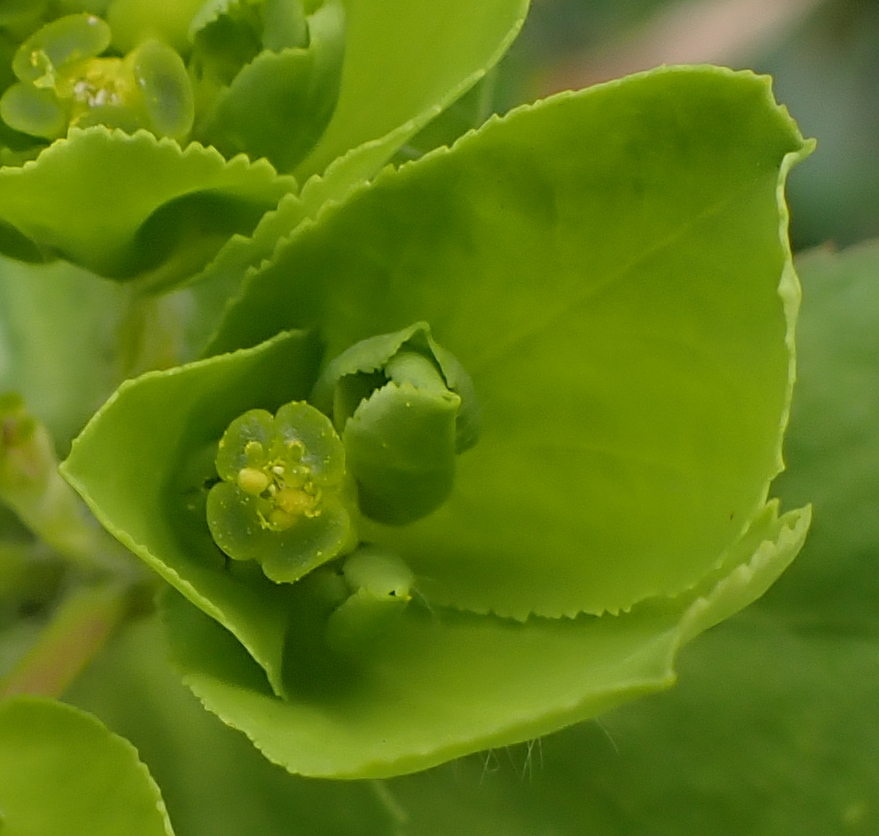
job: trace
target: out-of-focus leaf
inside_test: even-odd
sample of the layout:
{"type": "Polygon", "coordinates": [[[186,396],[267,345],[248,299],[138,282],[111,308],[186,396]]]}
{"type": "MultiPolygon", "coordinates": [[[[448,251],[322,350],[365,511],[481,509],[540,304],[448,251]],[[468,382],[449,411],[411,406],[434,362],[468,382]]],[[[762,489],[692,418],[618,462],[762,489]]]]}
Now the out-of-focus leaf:
{"type": "Polygon", "coordinates": [[[265,160],[251,162],[242,155],[228,162],[215,150],[192,143],[183,151],[176,142],[141,131],[129,135],[100,126],[75,130],[42,152],[36,161],[20,167],[4,167],[0,172],[0,240],[6,253],[33,261],[62,257],[102,275],[121,280],[142,276],[156,286],[171,285],[200,271],[233,233],[250,234],[263,214],[297,186],[292,178],[279,176],[265,160]]]}
{"type": "Polygon", "coordinates": [[[303,183],[309,175],[321,173],[335,159],[353,151],[331,175],[331,187],[317,186],[318,190],[335,192],[373,174],[405,141],[483,77],[499,60],[519,31],[526,14],[530,0],[449,0],[442,4],[409,0],[346,0],[346,50],[340,94],[332,120],[316,148],[295,172],[303,183]]]}
{"type": "MultiPolygon", "coordinates": [[[[314,780],[296,777],[267,761],[240,733],[230,729],[200,706],[167,663],[165,644],[156,620],[147,620],[131,626],[110,645],[105,653],[78,679],[66,699],[98,715],[111,729],[132,741],[161,787],[177,836],[387,836],[399,836],[394,816],[372,782],[345,782],[314,780]]],[[[113,836],[128,835],[124,828],[113,836]]],[[[60,828],[50,836],[68,832],[60,828]]]]}
{"type": "Polygon", "coordinates": [[[63,452],[70,440],[119,383],[120,358],[114,357],[113,350],[125,307],[125,298],[119,287],[68,264],[26,265],[0,258],[0,391],[15,390],[22,394],[30,410],[45,423],[63,452]]]}
{"type": "Polygon", "coordinates": [[[19,834],[30,836],[118,836],[123,832],[128,836],[174,836],[158,789],[130,743],[108,731],[98,720],[78,709],[45,699],[15,697],[0,704],[0,831],[15,836],[19,834]]]}
{"type": "Polygon", "coordinates": [[[815,526],[799,570],[770,596],[766,604],[803,623],[869,635],[879,634],[879,243],[872,242],[837,254],[820,250],[807,254],[797,262],[804,278],[802,316],[798,328],[799,374],[785,454],[790,469],[778,478],[776,489],[790,507],[809,500],[815,508],[815,526]]]}

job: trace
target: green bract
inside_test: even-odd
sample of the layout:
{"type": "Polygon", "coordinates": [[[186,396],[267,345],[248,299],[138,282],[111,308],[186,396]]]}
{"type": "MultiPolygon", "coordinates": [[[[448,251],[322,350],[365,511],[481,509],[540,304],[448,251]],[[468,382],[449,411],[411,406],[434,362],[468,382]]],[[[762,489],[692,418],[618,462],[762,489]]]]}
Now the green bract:
{"type": "MultiPolygon", "coordinates": [[[[420,769],[477,749],[529,739],[671,684],[679,646],[760,596],[796,554],[808,528],[809,509],[780,513],[768,490],[778,472],[793,380],[793,328],[800,295],[788,248],[782,186],[789,167],[810,150],[762,77],[712,68],[671,68],[552,98],[492,120],[457,143],[360,185],[333,192],[337,172],[362,164],[358,151],[303,192],[296,228],[246,280],[224,316],[205,360],[130,381],[97,414],[74,444],[63,471],[105,526],[177,588],[166,600],[165,618],[174,656],[201,702],[290,771],[325,777],[377,777],[420,769]],[[306,398],[334,421],[363,509],[351,555],[324,564],[305,559],[294,583],[273,584],[257,564],[291,512],[276,502],[301,461],[277,445],[279,409],[295,409],[304,448],[316,417],[300,403],[306,398]],[[212,521],[211,493],[243,499],[240,519],[224,504],[212,521]],[[224,557],[226,527],[247,561],[224,557]],[[458,457],[475,439],[473,392],[479,401],[480,441],[458,457]]],[[[303,486],[294,485],[296,513],[316,510],[303,486]]]]}
{"type": "Polygon", "coordinates": [[[208,2],[193,20],[189,29],[193,45],[191,68],[199,114],[192,136],[203,143],[214,145],[229,158],[238,153],[267,157],[280,171],[292,170],[316,143],[331,118],[338,95],[344,50],[345,14],[341,0],[327,0],[309,18],[304,15],[300,0],[266,0],[258,4],[244,2],[208,2]]]}

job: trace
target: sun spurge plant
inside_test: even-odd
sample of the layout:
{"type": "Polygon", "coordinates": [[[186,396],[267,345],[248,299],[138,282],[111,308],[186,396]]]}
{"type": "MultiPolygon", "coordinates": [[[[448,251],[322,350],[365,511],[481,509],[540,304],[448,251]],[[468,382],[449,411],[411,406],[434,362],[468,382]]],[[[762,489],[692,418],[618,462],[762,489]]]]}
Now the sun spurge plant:
{"type": "MultiPolygon", "coordinates": [[[[1,17],[10,67],[0,109],[5,166],[0,172],[1,246],[20,260],[64,259],[78,265],[77,286],[103,288],[92,305],[148,342],[156,320],[119,314],[119,305],[163,305],[178,316],[145,355],[151,371],[122,382],[89,353],[109,397],[73,442],[60,471],[102,525],[160,579],[161,617],[176,668],[207,709],[246,734],[269,760],[305,777],[376,778],[420,770],[470,752],[537,737],[673,683],[675,654],[686,641],[760,597],[796,555],[808,526],[808,509],[780,511],[770,496],[791,399],[798,288],[788,248],[782,188],[787,171],[810,149],[761,76],[715,68],[666,68],[517,109],[405,165],[381,168],[403,143],[492,66],[522,20],[522,2],[454,3],[271,0],[163,5],[117,2],[16,5],[1,17]]],[[[8,373],[26,399],[10,400],[3,436],[0,494],[28,525],[27,479],[18,463],[32,428],[63,420],[24,411],[32,392],[8,373]]],[[[42,349],[24,339],[17,350],[23,361],[42,349]]],[[[9,276],[38,284],[34,266],[9,276]]],[[[40,458],[43,471],[55,473],[50,450],[40,458]]]]}

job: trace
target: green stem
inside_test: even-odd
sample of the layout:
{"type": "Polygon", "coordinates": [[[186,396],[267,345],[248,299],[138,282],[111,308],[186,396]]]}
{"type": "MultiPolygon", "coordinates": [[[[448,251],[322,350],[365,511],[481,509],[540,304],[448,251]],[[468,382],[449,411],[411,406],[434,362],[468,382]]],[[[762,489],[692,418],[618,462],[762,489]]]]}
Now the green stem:
{"type": "Polygon", "coordinates": [[[498,70],[496,65],[486,72],[478,92],[478,100],[474,127],[477,127],[485,122],[495,111],[495,101],[497,93],[498,83],[498,70]]]}
{"type": "Polygon", "coordinates": [[[28,651],[0,681],[0,698],[23,694],[59,698],[78,675],[101,650],[132,609],[132,587],[115,582],[97,586],[79,588],[61,603],[46,627],[28,651]]]}
{"type": "Polygon", "coordinates": [[[184,360],[183,336],[186,302],[185,298],[178,294],[154,295],[136,287],[126,288],[124,308],[118,330],[117,374],[121,380],[135,377],[147,371],[170,368],[177,365],[184,360]]]}
{"type": "Polygon", "coordinates": [[[58,463],[51,437],[45,427],[28,413],[21,398],[13,393],[0,396],[0,499],[12,509],[27,528],[71,563],[88,572],[109,572],[133,579],[139,575],[138,566],[118,543],[99,526],[75,491],[62,479],[57,470],[58,463]]]}
{"type": "Polygon", "coordinates": [[[370,783],[376,796],[386,811],[398,826],[406,826],[409,822],[409,815],[393,794],[386,781],[379,779],[374,779],[370,783]]]}

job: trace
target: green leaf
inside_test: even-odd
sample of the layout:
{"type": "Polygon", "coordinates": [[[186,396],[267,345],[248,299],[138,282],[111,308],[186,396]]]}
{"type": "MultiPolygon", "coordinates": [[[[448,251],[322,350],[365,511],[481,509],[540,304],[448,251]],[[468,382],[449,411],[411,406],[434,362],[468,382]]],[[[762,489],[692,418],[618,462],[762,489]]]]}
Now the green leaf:
{"type": "MultiPolygon", "coordinates": [[[[758,531],[744,541],[731,573],[698,593],[658,607],[641,606],[624,615],[555,620],[532,617],[526,623],[410,605],[402,615],[399,627],[379,642],[360,648],[356,657],[311,654],[303,645],[309,638],[294,629],[288,656],[288,701],[273,696],[257,666],[229,632],[176,594],[168,595],[163,609],[174,658],[192,691],[226,723],[245,732],[270,760],[303,775],[339,778],[383,777],[422,769],[486,747],[504,746],[535,737],[606,711],[624,701],[670,686],[674,680],[672,661],[680,643],[757,598],[796,555],[808,526],[808,515],[792,513],[778,520],[772,512],[762,516],[758,531]]],[[[301,584],[293,587],[305,604],[301,584]]]]}
{"type": "Polygon", "coordinates": [[[130,743],[108,731],[99,721],[82,711],[50,700],[19,697],[0,703],[0,828],[4,833],[34,836],[56,836],[61,833],[71,836],[115,836],[123,831],[130,836],[172,836],[172,830],[158,789],[130,743]]]}
{"type": "MultiPolygon", "coordinates": [[[[529,0],[483,0],[477,3],[460,0],[440,6],[425,0],[397,0],[377,2],[370,0],[346,0],[346,48],[340,94],[332,121],[308,159],[295,172],[302,183],[315,174],[322,174],[306,183],[302,198],[288,194],[275,210],[266,214],[251,236],[233,236],[201,274],[200,298],[213,297],[212,288],[220,288],[216,298],[223,302],[236,291],[244,272],[271,255],[280,237],[289,235],[305,218],[315,215],[326,201],[343,197],[355,184],[373,176],[408,139],[486,75],[514,40],[527,12],[529,0]],[[393,91],[388,88],[388,79],[393,79],[393,91]]],[[[209,334],[199,333],[195,343],[203,346],[209,334]]]]}
{"type": "Polygon", "coordinates": [[[291,177],[280,177],[266,161],[252,163],[242,156],[228,162],[215,150],[192,144],[183,151],[177,143],[140,131],[131,136],[99,126],[71,132],[42,153],[32,164],[0,169],[0,239],[6,252],[33,260],[62,257],[101,275],[118,279],[141,277],[143,281],[160,287],[188,278],[212,259],[231,234],[249,234],[266,211],[276,206],[281,197],[296,187],[291,177]]]}
{"type": "Polygon", "coordinates": [[[773,102],[767,79],[713,68],[678,68],[652,72],[517,110],[445,150],[383,175],[299,230],[251,280],[224,322],[213,351],[254,343],[282,327],[318,327],[330,358],[360,340],[423,320],[471,376],[482,408],[483,437],[458,462],[454,492],[438,512],[404,529],[365,526],[362,536],[399,554],[422,580],[420,589],[432,602],[517,617],[620,611],[643,599],[685,590],[718,563],[765,503],[769,482],[780,469],[780,442],[791,390],[792,323],[799,294],[784,231],[780,186],[789,167],[807,148],[786,112],[773,102]]]}
{"type": "Polygon", "coordinates": [[[777,490],[787,503],[814,502],[816,525],[800,569],[774,593],[766,604],[802,624],[829,624],[839,631],[875,635],[879,629],[877,618],[879,517],[876,513],[876,498],[879,494],[879,322],[879,242],[873,241],[839,253],[817,250],[802,257],[797,264],[803,276],[804,298],[798,333],[800,368],[785,453],[791,469],[777,481],[777,490]]]}
{"type": "Polygon", "coordinates": [[[332,120],[315,149],[295,172],[302,183],[309,175],[322,173],[333,160],[356,148],[333,172],[330,185],[315,185],[317,191],[339,194],[343,189],[376,172],[407,139],[483,77],[508,48],[523,23],[529,4],[528,0],[456,0],[439,5],[428,0],[345,0],[347,26],[345,59],[339,97],[332,120]]]}
{"type": "Polygon", "coordinates": [[[282,197],[275,209],[266,212],[250,235],[233,234],[192,282],[176,293],[195,312],[186,333],[186,341],[192,348],[192,357],[201,356],[213,336],[230,299],[234,298],[245,275],[274,251],[280,239],[284,238],[309,215],[299,195],[291,192],[282,197]]]}
{"type": "Polygon", "coordinates": [[[172,585],[232,631],[265,670],[274,686],[281,691],[281,662],[291,598],[290,586],[273,584],[251,563],[229,562],[210,537],[205,517],[206,482],[216,478],[214,459],[217,443],[230,422],[251,407],[275,411],[281,404],[304,397],[312,385],[317,361],[316,346],[300,333],[282,335],[258,348],[161,372],[150,373],[122,386],[76,440],[61,472],[82,495],[101,523],[172,585]]]}
{"type": "Polygon", "coordinates": [[[363,540],[404,561],[414,572],[413,600],[388,632],[350,654],[335,651],[319,571],[280,592],[252,566],[226,566],[209,537],[202,502],[218,440],[228,422],[249,408],[275,409],[315,382],[319,357],[297,333],[166,373],[146,376],[123,387],[81,435],[65,471],[105,525],[184,594],[168,599],[166,615],[173,652],[195,694],[227,723],[246,732],[270,759],[304,775],[371,778],[420,769],[487,746],[505,745],[559,728],[670,684],[679,645],[759,597],[797,553],[808,525],[808,510],[777,516],[766,492],[780,465],[780,443],[791,391],[792,325],[799,295],[785,236],[784,174],[808,148],[762,78],[723,70],[678,68],[647,74],[522,109],[443,150],[359,188],[282,244],[226,321],[217,350],[252,344],[284,327],[314,327],[326,345],[326,362],[357,342],[423,321],[470,374],[483,408],[483,436],[462,456],[450,501],[427,519],[399,529],[364,523],[363,540]]]}
{"type": "MultiPolygon", "coordinates": [[[[560,836],[649,834],[653,836],[742,836],[872,836],[879,828],[879,733],[874,719],[879,690],[875,674],[877,642],[861,637],[801,632],[752,609],[709,633],[680,655],[678,684],[670,691],[617,709],[594,723],[584,724],[550,737],[477,755],[424,773],[387,781],[387,787],[409,818],[404,836],[531,836],[542,832],[560,836]]],[[[784,578],[798,575],[799,558],[784,578]]]]}
{"type": "Polygon", "coordinates": [[[773,485],[789,505],[814,499],[815,517],[807,543],[793,566],[751,610],[712,631],[679,657],[679,685],[671,692],[624,707],[592,723],[507,751],[490,752],[418,775],[389,781],[388,788],[408,815],[411,834],[531,834],[549,829],[560,835],[645,833],[678,836],[769,834],[776,836],[867,836],[879,830],[879,737],[875,721],[876,681],[879,529],[875,513],[876,481],[875,452],[879,447],[876,398],[879,345],[879,244],[872,242],[836,254],[826,249],[805,254],[797,263],[805,293],[798,327],[798,379],[785,451],[789,468],[773,485]]]}
{"type": "MultiPolygon", "coordinates": [[[[205,710],[168,663],[167,650],[157,618],[149,618],[130,625],[77,680],[67,697],[71,702],[98,716],[110,729],[132,741],[160,786],[175,829],[182,836],[393,836],[401,836],[393,815],[373,782],[345,782],[307,779],[293,775],[266,760],[242,735],[205,710]]],[[[61,829],[51,836],[67,832],[61,829]]]]}
{"type": "Polygon", "coordinates": [[[70,440],[119,383],[119,372],[113,350],[125,304],[120,288],[68,264],[26,265],[2,259],[0,263],[0,391],[15,390],[22,394],[30,409],[48,426],[59,448],[65,452],[70,440]]]}
{"type": "MultiPolygon", "coordinates": [[[[521,774],[494,759],[497,770],[485,770],[480,761],[456,765],[454,794],[442,789],[450,785],[451,770],[391,784],[400,804],[410,812],[412,833],[458,833],[457,817],[475,820],[476,832],[491,832],[491,814],[504,815],[484,802],[474,811],[474,792],[467,793],[457,811],[452,806],[469,774],[487,772],[482,784],[492,796],[509,793],[514,786],[518,795],[517,812],[525,822],[525,834],[535,820],[572,836],[590,828],[599,833],[638,832],[675,835],[765,833],[773,836],[868,836],[879,829],[879,736],[874,713],[879,698],[876,675],[879,527],[875,510],[879,424],[876,421],[879,376],[879,244],[870,242],[837,254],[823,249],[798,258],[797,265],[803,283],[803,308],[797,325],[798,378],[784,454],[789,466],[773,486],[789,506],[812,500],[816,516],[801,555],[771,590],[748,612],[719,627],[682,654],[678,667],[680,684],[671,692],[602,717],[601,727],[584,727],[544,740],[523,791],[521,774]],[[479,810],[487,810],[486,829],[479,831],[479,810]]],[[[526,752],[512,753],[519,764],[526,752]]]]}
{"type": "Polygon", "coordinates": [[[314,147],[332,116],[337,96],[345,46],[345,21],[343,4],[338,0],[328,0],[308,19],[310,40],[307,47],[289,46],[275,50],[264,50],[242,68],[228,86],[220,90],[204,122],[197,127],[195,137],[215,147],[228,157],[238,153],[247,153],[253,158],[266,156],[280,171],[289,171],[314,147]]]}

